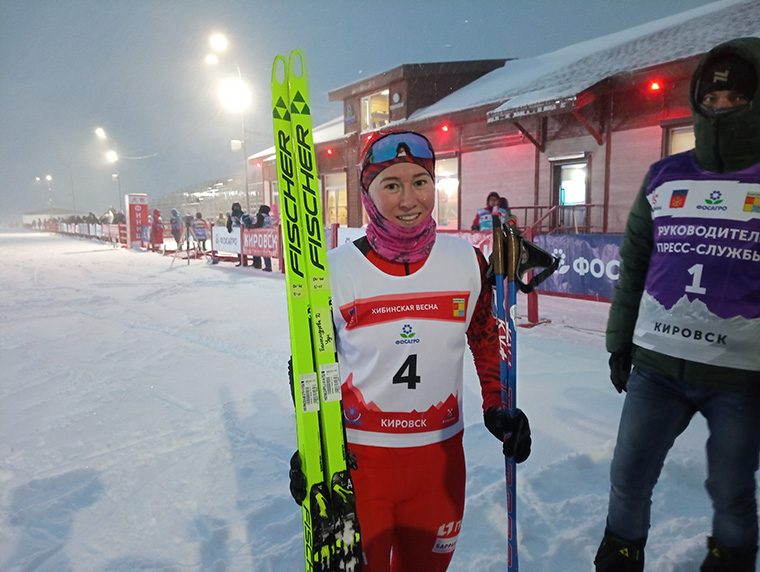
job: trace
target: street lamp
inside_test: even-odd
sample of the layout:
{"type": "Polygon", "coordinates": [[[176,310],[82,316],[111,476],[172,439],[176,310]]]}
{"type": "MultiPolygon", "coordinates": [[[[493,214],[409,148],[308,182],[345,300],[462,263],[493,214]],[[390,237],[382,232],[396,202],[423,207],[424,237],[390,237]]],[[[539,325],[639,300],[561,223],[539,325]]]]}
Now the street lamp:
{"type": "MultiPolygon", "coordinates": [[[[48,205],[48,209],[52,208],[52,191],[51,186],[52,176],[49,174],[44,177],[46,183],[48,191],[48,197],[47,201],[48,205]]],[[[34,178],[37,182],[41,182],[44,178],[38,176],[34,178]]]]}
{"type": "MultiPolygon", "coordinates": [[[[217,90],[217,94],[223,107],[227,110],[236,113],[240,113],[242,130],[242,140],[231,140],[231,147],[233,151],[242,150],[244,165],[244,184],[246,204],[246,211],[250,213],[250,199],[248,169],[248,159],[246,145],[246,137],[245,114],[252,102],[252,94],[250,88],[243,80],[239,65],[236,62],[237,77],[227,78],[220,83],[217,90]]],[[[219,60],[216,54],[226,52],[228,45],[227,39],[223,34],[215,33],[209,39],[209,43],[214,53],[206,55],[206,62],[210,65],[216,65],[219,60]]]]}
{"type": "MultiPolygon", "coordinates": [[[[109,163],[114,163],[116,171],[111,178],[117,181],[117,201],[115,207],[117,214],[119,209],[122,195],[120,182],[119,161],[119,155],[117,151],[118,150],[110,150],[106,152],[106,158],[109,163]]],[[[108,138],[104,129],[98,126],[94,131],[97,137],[102,140],[106,140],[108,138]]],[[[119,148],[114,144],[116,149],[119,148]]]]}

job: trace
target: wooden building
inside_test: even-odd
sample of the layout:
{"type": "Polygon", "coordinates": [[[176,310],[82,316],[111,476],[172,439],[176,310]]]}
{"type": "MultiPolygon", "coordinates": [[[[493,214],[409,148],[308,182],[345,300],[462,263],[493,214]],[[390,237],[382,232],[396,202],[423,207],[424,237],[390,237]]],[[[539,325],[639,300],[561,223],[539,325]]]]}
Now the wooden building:
{"type": "MultiPolygon", "coordinates": [[[[441,228],[468,230],[475,212],[492,190],[507,198],[522,227],[534,225],[537,233],[622,233],[631,203],[650,164],[664,156],[694,147],[688,96],[691,75],[702,54],[721,42],[741,36],[760,36],[760,2],[756,1],[719,2],[532,58],[404,65],[330,92],[330,100],[343,102],[343,119],[313,130],[327,222],[358,228],[365,223],[358,182],[361,153],[368,140],[380,127],[415,130],[427,135],[437,152],[437,202],[434,214],[441,228]]],[[[277,203],[276,175],[270,149],[250,158],[262,166],[264,194],[273,205],[277,203]]]]}

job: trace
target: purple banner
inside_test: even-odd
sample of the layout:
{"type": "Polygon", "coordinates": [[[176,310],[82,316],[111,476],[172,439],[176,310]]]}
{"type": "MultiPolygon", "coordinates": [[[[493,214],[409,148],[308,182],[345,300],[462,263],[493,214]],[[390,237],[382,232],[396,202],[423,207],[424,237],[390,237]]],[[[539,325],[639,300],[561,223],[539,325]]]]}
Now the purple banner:
{"type": "Polygon", "coordinates": [[[622,241],[623,235],[539,235],[534,238],[534,242],[545,250],[561,259],[560,265],[556,272],[539,286],[539,291],[560,293],[606,300],[612,300],[615,284],[619,276],[620,264],[619,248],[622,241]]]}

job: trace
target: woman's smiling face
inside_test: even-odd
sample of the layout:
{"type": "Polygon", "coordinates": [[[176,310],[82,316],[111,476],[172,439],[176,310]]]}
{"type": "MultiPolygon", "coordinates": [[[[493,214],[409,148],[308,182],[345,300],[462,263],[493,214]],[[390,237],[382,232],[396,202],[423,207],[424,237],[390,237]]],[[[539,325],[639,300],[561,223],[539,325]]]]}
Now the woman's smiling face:
{"type": "Polygon", "coordinates": [[[429,173],[422,167],[415,163],[395,163],[382,171],[372,182],[369,187],[369,195],[381,215],[388,220],[397,225],[406,228],[414,227],[432,213],[435,200],[435,185],[429,173]]]}

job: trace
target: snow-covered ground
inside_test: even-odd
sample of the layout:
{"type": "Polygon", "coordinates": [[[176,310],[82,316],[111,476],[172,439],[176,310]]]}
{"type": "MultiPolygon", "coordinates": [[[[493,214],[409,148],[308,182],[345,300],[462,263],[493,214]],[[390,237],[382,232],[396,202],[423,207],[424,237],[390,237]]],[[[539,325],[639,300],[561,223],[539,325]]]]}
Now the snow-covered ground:
{"type": "MultiPolygon", "coordinates": [[[[286,368],[289,351],[283,276],[223,263],[216,265],[115,248],[97,241],[3,229],[0,240],[0,571],[164,571],[295,572],[302,569],[300,511],[288,494],[287,462],[296,445],[286,368]]],[[[530,416],[534,436],[533,455],[518,470],[519,555],[521,572],[588,572],[604,526],[610,460],[622,399],[609,384],[603,340],[608,304],[541,296],[540,313],[552,323],[518,331],[518,403],[530,416]]],[[[654,572],[695,572],[705,553],[704,542],[710,528],[710,503],[703,488],[705,423],[697,417],[669,456],[655,495],[646,570],[654,572]]],[[[465,521],[450,571],[506,571],[504,465],[498,442],[483,428],[474,366],[466,364],[465,436],[468,476],[465,521]]]]}

